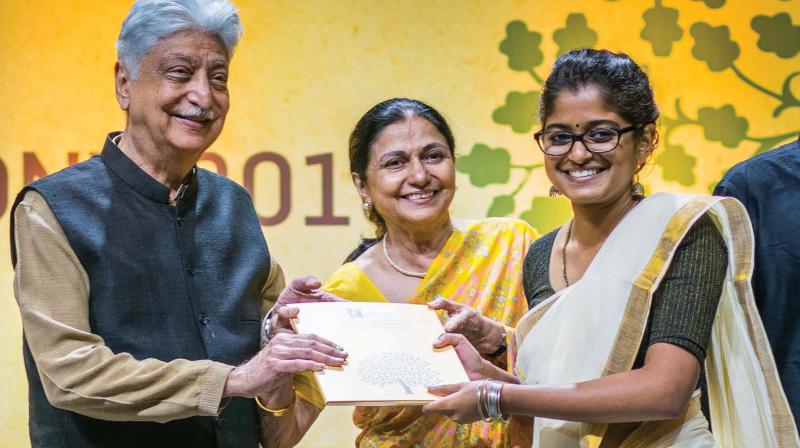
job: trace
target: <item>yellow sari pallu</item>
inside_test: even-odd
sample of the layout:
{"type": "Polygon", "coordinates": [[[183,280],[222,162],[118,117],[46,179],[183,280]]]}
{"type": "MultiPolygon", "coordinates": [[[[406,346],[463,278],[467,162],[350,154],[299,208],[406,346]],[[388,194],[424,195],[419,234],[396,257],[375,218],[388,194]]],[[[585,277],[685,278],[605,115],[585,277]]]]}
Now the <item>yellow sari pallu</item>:
{"type": "MultiPolygon", "coordinates": [[[[424,304],[440,297],[462,303],[476,309],[484,315],[508,327],[513,327],[527,310],[527,302],[524,294],[520,275],[527,250],[536,236],[533,230],[523,221],[501,218],[491,218],[458,225],[430,267],[414,295],[408,299],[409,303],[424,304]]],[[[467,425],[460,425],[442,415],[423,415],[418,407],[357,407],[352,418],[361,431],[355,446],[375,448],[410,447],[431,448],[464,447],[530,447],[530,420],[515,419],[509,424],[481,422],[467,425]]],[[[323,289],[352,301],[387,301],[355,261],[344,265],[329,278],[323,289]]],[[[514,336],[509,338],[509,369],[513,368],[514,336]]]]}
{"type": "MultiPolygon", "coordinates": [[[[674,252],[693,223],[706,212],[710,215],[726,242],[729,262],[725,282],[713,326],[705,367],[708,389],[712,435],[699,406],[699,392],[695,393],[685,413],[677,419],[641,423],[622,443],[622,447],[727,447],[735,448],[800,447],[797,431],[779,380],[767,339],[755,306],[750,285],[753,255],[752,229],[743,206],[734,198],[657,194],[642,201],[614,229],[580,281],[556,293],[528,312],[517,327],[518,356],[516,371],[524,384],[564,384],[584,381],[631,370],[647,323],[652,296],[668,269],[674,252]]],[[[532,445],[537,448],[599,447],[609,425],[535,418],[532,445]]]]}

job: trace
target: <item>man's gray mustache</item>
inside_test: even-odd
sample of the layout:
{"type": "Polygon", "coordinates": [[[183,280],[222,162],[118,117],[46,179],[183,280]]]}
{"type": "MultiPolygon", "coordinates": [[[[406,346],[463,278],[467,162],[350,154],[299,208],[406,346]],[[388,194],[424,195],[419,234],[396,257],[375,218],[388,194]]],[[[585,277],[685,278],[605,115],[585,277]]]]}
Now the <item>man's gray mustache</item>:
{"type": "Polygon", "coordinates": [[[179,111],[175,112],[175,114],[183,118],[195,120],[212,120],[217,118],[216,114],[210,109],[203,108],[199,106],[195,106],[179,111]]]}

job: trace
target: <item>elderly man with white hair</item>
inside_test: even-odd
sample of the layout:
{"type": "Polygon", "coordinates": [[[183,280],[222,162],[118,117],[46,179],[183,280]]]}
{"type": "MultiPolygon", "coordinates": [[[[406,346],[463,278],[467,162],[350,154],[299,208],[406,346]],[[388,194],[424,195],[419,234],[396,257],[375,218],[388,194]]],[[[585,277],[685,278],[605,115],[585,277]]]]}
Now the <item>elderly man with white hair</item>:
{"type": "Polygon", "coordinates": [[[238,447],[294,445],[319,412],[293,386],[293,374],[342,364],[347,355],[341,347],[313,335],[297,335],[284,328],[291,313],[282,304],[300,301],[332,300],[312,278],[294,280],[286,289],[280,267],[271,259],[252,202],[245,190],[226,178],[196,167],[199,158],[220,134],[229,107],[228,66],[242,30],[236,9],[226,0],[138,0],[121,27],[115,71],[116,97],[127,118],[124,131],[109,134],[100,155],[29,184],[19,193],[12,214],[12,261],[15,267],[14,286],[24,328],[24,358],[29,384],[30,438],[33,447],[238,447]],[[266,319],[266,339],[261,319],[277,300],[280,318],[266,319]]]}

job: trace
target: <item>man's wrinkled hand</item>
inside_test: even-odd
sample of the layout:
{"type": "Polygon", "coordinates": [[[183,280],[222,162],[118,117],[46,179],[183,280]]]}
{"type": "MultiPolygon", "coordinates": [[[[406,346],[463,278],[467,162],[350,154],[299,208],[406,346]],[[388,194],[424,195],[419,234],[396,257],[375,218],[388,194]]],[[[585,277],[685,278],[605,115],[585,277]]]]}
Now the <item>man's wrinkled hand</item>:
{"type": "Polygon", "coordinates": [[[289,385],[293,374],[308,371],[321,372],[326,366],[339,367],[345,364],[348,355],[343,348],[319,336],[284,332],[275,335],[270,341],[256,356],[246,363],[233,369],[229,375],[223,396],[240,396],[245,397],[268,396],[289,385]]]}

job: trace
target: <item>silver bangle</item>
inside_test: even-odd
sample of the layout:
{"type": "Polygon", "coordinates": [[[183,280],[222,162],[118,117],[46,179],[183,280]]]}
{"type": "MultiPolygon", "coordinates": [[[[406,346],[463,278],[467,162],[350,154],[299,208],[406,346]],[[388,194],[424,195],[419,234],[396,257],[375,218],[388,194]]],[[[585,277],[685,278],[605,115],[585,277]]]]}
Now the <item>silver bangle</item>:
{"type": "Polygon", "coordinates": [[[485,386],[488,380],[484,378],[478,386],[477,391],[477,409],[479,417],[483,420],[487,420],[487,416],[483,405],[485,393],[485,386]]]}
{"type": "Polygon", "coordinates": [[[509,419],[503,416],[501,408],[501,399],[502,389],[505,383],[499,381],[487,379],[486,388],[481,397],[483,401],[479,407],[480,412],[490,420],[498,421],[502,423],[508,423],[509,419]]]}
{"type": "Polygon", "coordinates": [[[271,333],[271,322],[272,314],[273,310],[270,310],[265,317],[263,321],[262,326],[261,344],[260,344],[262,348],[266,346],[269,342],[273,335],[271,333]]]}

